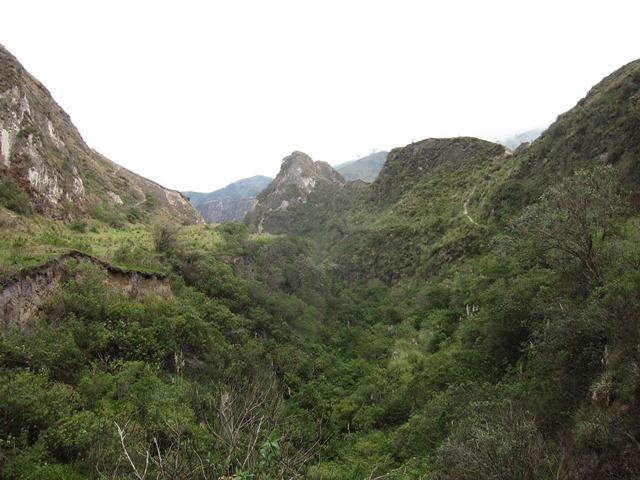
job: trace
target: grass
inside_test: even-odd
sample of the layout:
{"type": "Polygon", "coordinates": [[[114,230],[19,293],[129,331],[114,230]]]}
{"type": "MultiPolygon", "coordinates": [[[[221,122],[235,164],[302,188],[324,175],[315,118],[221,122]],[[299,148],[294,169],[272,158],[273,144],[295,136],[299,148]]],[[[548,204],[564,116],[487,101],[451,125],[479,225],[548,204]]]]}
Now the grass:
{"type": "MultiPolygon", "coordinates": [[[[36,215],[26,216],[17,215],[5,209],[0,209],[0,279],[10,277],[23,269],[37,265],[71,250],[78,250],[113,264],[146,271],[166,272],[168,265],[165,258],[154,251],[149,227],[144,225],[131,225],[118,229],[94,220],[87,220],[82,229],[77,228],[77,222],[66,223],[36,215]]],[[[220,233],[209,225],[182,226],[179,231],[178,253],[183,254],[214,250],[219,246],[222,240],[220,233]]]]}

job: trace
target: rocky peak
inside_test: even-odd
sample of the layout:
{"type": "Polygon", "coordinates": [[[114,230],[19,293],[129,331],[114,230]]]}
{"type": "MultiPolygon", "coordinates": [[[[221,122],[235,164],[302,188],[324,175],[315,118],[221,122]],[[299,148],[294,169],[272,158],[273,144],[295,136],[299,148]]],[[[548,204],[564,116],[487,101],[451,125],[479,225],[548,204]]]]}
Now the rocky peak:
{"type": "Polygon", "coordinates": [[[315,161],[303,152],[296,151],[283,159],[280,171],[276,177],[256,198],[257,202],[252,210],[247,216],[247,222],[256,228],[258,232],[272,232],[283,229],[283,225],[286,221],[286,212],[298,205],[306,203],[312,192],[330,185],[342,186],[346,183],[345,179],[327,163],[322,161],[315,161]]]}
{"type": "MultiPolygon", "coordinates": [[[[291,185],[295,185],[301,190],[302,196],[297,199],[304,201],[305,194],[309,194],[316,186],[316,182],[327,182],[345,184],[344,178],[326,162],[313,160],[306,154],[300,151],[296,151],[284,158],[281,165],[281,169],[276,179],[267,188],[261,196],[265,197],[271,193],[269,190],[274,187],[274,191],[282,191],[283,187],[289,189],[291,185]]],[[[290,200],[297,200],[294,197],[290,200]]]]}

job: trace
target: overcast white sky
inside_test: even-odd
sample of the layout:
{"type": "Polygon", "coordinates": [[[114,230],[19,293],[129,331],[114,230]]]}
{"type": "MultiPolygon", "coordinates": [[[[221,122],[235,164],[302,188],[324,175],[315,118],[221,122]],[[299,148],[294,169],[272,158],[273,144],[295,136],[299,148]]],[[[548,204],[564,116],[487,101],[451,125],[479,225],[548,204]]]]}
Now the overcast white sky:
{"type": "Polygon", "coordinates": [[[640,1],[609,0],[605,2],[552,0],[531,1],[463,0],[416,1],[192,0],[168,1],[0,0],[0,40],[51,92],[91,146],[114,161],[171,189],[209,192],[251,175],[276,176],[282,159],[296,149],[334,164],[425,138],[467,135],[494,140],[532,128],[548,126],[559,114],[574,106],[594,84],[622,65],[640,57],[640,1]]]}

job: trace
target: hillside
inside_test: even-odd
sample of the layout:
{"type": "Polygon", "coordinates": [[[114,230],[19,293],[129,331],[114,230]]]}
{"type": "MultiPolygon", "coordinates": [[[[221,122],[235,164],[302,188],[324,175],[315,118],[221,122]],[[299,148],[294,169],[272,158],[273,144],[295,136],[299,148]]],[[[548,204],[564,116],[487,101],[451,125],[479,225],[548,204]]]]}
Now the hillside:
{"type": "Polygon", "coordinates": [[[2,176],[0,197],[6,206],[21,211],[36,211],[40,214],[60,219],[74,219],[96,217],[118,223],[148,215],[172,218],[179,222],[194,223],[203,220],[181,193],[167,189],[124,168],[96,152],[88,147],[66,113],[56,103],[48,90],[25,70],[22,66],[4,47],[0,46],[0,172],[2,176]]]}
{"type": "MultiPolygon", "coordinates": [[[[393,478],[404,480],[548,479],[603,480],[640,478],[640,320],[640,219],[638,215],[640,60],[613,72],[531,144],[512,151],[502,145],[470,137],[428,139],[391,150],[375,181],[348,181],[330,166],[298,151],[284,158],[278,176],[256,196],[256,206],[241,222],[178,226],[158,202],[142,216],[101,217],[92,206],[101,192],[80,195],[73,222],[21,179],[19,165],[39,157],[50,173],[64,151],[88,163],[77,166],[79,176],[95,157],[83,150],[69,123],[51,120],[55,135],[36,128],[12,137],[13,114],[3,117],[4,184],[0,209],[0,469],[0,479],[68,478],[291,479],[327,480],[393,478]],[[55,137],[65,144],[45,157],[55,137]]],[[[27,92],[24,119],[34,116],[36,97],[27,92]]]]}
{"type": "Polygon", "coordinates": [[[575,170],[590,165],[611,165],[620,171],[620,177],[625,187],[631,192],[637,192],[637,181],[640,174],[637,160],[640,155],[640,96],[638,92],[640,85],[640,61],[634,61],[624,66],[604,79],[598,84],[572,109],[558,116],[557,120],[528,148],[518,156],[518,168],[511,182],[505,184],[496,201],[500,203],[518,204],[529,203],[539,197],[547,186],[561,179],[575,170]]]}

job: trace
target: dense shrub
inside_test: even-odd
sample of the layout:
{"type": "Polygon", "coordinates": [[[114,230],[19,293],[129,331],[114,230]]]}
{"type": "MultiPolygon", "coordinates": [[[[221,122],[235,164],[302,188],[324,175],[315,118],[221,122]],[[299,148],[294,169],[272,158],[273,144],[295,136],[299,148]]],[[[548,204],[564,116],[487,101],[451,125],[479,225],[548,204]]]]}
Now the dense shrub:
{"type": "Polygon", "coordinates": [[[19,214],[24,215],[32,213],[33,208],[28,195],[16,182],[9,178],[0,179],[0,204],[9,209],[19,214]]]}

